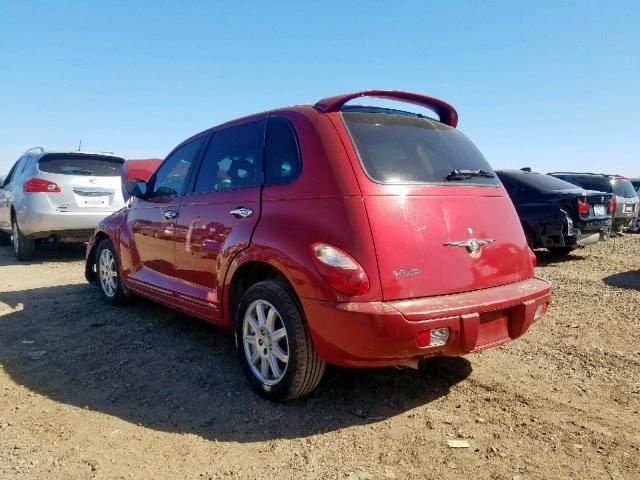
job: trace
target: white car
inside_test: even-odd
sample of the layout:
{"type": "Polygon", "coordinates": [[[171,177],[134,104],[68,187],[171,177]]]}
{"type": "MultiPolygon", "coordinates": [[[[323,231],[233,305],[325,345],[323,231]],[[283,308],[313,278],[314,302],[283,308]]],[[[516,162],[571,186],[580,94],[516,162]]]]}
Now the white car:
{"type": "Polygon", "coordinates": [[[0,186],[0,243],[8,244],[12,238],[16,256],[20,261],[34,258],[38,241],[47,240],[66,242],[80,242],[88,240],[99,221],[124,206],[121,184],[121,172],[125,159],[110,154],[81,152],[50,152],[39,147],[29,150],[17,160],[0,186]]]}

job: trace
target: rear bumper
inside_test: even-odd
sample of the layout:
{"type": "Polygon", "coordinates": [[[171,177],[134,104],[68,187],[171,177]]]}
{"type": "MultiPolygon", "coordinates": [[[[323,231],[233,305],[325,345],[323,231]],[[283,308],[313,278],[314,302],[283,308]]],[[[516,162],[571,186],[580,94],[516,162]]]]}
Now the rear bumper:
{"type": "Polygon", "coordinates": [[[552,285],[536,277],[519,282],[492,288],[457,294],[389,302],[367,302],[333,303],[301,298],[315,346],[321,356],[329,363],[354,367],[390,366],[406,364],[418,359],[433,356],[453,356],[478,351],[505,343],[524,334],[533,322],[536,310],[540,304],[544,313],[550,301],[552,285]],[[427,330],[445,327],[449,330],[448,340],[444,345],[431,347],[419,347],[417,341],[418,334],[427,330]]]}
{"type": "Polygon", "coordinates": [[[27,236],[34,238],[47,238],[53,234],[66,237],[76,237],[88,240],[95,227],[100,221],[113,213],[112,211],[92,212],[65,212],[53,211],[49,212],[35,211],[28,211],[19,216],[19,226],[22,233],[27,236]]]}

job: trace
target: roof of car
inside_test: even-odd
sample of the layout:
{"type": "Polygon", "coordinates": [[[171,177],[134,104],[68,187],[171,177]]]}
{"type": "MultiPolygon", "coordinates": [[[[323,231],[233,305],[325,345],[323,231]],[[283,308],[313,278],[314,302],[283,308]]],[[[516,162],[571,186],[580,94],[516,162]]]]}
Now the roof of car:
{"type": "Polygon", "coordinates": [[[30,154],[39,157],[49,154],[71,154],[92,155],[107,156],[121,158],[125,159],[123,156],[117,155],[112,152],[100,152],[78,151],[73,151],[51,150],[46,150],[41,147],[34,147],[27,150],[24,155],[30,154]]]}
{"type": "Polygon", "coordinates": [[[587,176],[597,176],[609,178],[615,177],[616,178],[627,178],[618,174],[605,174],[601,173],[583,172],[565,172],[561,171],[559,172],[549,172],[548,175],[564,175],[587,176]]]}

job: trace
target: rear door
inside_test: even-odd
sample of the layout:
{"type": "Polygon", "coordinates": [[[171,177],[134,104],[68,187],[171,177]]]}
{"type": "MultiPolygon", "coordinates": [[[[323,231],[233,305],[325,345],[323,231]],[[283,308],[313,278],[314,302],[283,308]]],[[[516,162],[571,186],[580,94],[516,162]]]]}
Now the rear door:
{"type": "Polygon", "coordinates": [[[254,119],[250,121],[215,130],[206,149],[190,193],[184,196],[180,205],[176,228],[176,275],[179,280],[177,287],[179,294],[179,301],[188,303],[189,308],[207,318],[215,320],[219,318],[221,290],[227,266],[237,253],[249,245],[253,231],[260,216],[260,199],[263,180],[263,153],[265,118],[254,119]]]}
{"type": "Polygon", "coordinates": [[[55,193],[47,193],[47,198],[52,208],[62,212],[112,212],[122,207],[124,203],[121,189],[120,180],[124,159],[119,157],[75,152],[73,153],[52,153],[42,156],[38,161],[38,176],[58,185],[60,191],[55,193]]]}
{"type": "Polygon", "coordinates": [[[354,164],[359,176],[375,244],[384,298],[388,300],[447,294],[486,288],[518,281],[532,276],[533,272],[525,238],[513,205],[489,165],[472,143],[457,130],[431,119],[397,112],[371,112],[356,110],[342,111],[341,115],[357,154],[354,164]]]}
{"type": "Polygon", "coordinates": [[[165,160],[148,184],[150,191],[149,195],[143,199],[135,198],[127,212],[127,225],[134,242],[131,249],[135,269],[132,280],[171,290],[169,283],[176,273],[175,264],[175,228],[181,196],[185,190],[193,167],[207,136],[203,134],[177,147],[165,160]]]}

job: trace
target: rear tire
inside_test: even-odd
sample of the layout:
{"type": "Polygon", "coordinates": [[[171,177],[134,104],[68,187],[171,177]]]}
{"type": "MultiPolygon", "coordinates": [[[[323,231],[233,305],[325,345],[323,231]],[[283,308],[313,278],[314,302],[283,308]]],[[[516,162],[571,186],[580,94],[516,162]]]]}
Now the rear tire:
{"type": "Polygon", "coordinates": [[[0,246],[7,246],[12,245],[12,240],[11,235],[4,232],[0,231],[0,246]]]}
{"type": "Polygon", "coordinates": [[[123,285],[120,272],[120,264],[114,244],[110,239],[106,238],[100,242],[96,250],[95,258],[96,266],[96,275],[97,283],[104,301],[108,304],[116,306],[121,305],[127,302],[131,295],[127,288],[123,285]]]}
{"type": "Polygon", "coordinates": [[[285,402],[304,396],[314,390],[321,381],[325,368],[325,363],[314,348],[302,310],[298,305],[294,293],[281,282],[269,280],[254,284],[245,292],[236,310],[235,328],[236,342],[240,362],[252,388],[262,396],[272,401],[285,402]]]}
{"type": "Polygon", "coordinates": [[[23,235],[20,231],[17,219],[14,219],[12,223],[14,253],[18,261],[29,261],[34,259],[36,254],[36,241],[23,235]]]}

